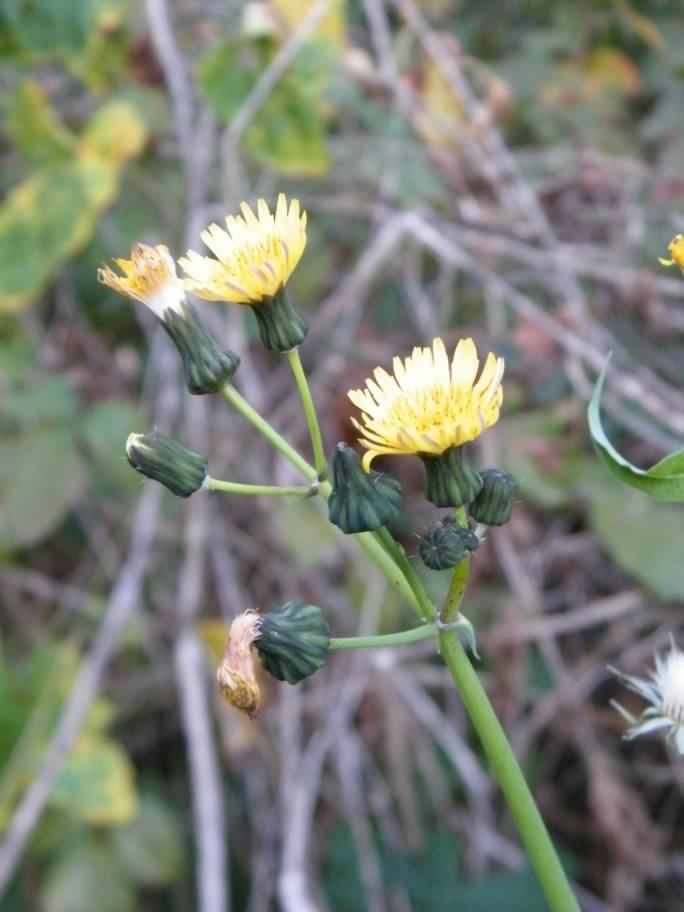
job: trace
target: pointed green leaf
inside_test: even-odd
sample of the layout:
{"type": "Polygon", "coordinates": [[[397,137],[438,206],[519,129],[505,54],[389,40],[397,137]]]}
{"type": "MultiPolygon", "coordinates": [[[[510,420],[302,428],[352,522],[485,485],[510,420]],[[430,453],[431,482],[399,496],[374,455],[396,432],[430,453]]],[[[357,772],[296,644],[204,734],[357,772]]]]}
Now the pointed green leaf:
{"type": "Polygon", "coordinates": [[[606,435],[602,425],[600,414],[600,402],[609,362],[608,358],[597,381],[587,412],[590,433],[598,454],[602,461],[613,474],[626,484],[641,491],[658,500],[666,502],[684,502],[684,449],[670,454],[648,470],[644,470],[632,464],[615,449],[606,435]]]}

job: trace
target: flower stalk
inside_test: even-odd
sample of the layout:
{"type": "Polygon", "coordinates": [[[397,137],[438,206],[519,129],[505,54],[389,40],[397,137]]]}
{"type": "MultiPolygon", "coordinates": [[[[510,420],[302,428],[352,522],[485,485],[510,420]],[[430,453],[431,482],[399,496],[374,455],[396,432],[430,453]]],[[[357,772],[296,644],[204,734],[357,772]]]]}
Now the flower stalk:
{"type": "Polygon", "coordinates": [[[286,353],[301,399],[308,428],[314,456],[314,465],[319,479],[324,480],[327,476],[327,464],[317,414],[306,375],[303,368],[298,348],[294,348],[286,353]]]}
{"type": "Polygon", "coordinates": [[[224,481],[207,476],[204,486],[207,490],[229,494],[259,496],[298,496],[309,497],[316,492],[312,486],[283,486],[261,485],[224,481]]]}

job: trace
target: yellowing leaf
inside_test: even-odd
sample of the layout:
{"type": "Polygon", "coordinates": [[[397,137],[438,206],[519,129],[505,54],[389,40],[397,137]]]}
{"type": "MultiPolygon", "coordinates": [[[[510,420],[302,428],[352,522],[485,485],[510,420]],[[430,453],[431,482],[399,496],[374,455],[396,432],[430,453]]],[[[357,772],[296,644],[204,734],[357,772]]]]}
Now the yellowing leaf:
{"type": "Polygon", "coordinates": [[[635,63],[623,52],[615,48],[604,47],[596,49],[589,54],[584,67],[587,89],[590,95],[597,94],[607,91],[614,91],[626,95],[633,95],[639,92],[640,86],[640,79],[639,70],[635,63]]]}
{"type": "Polygon", "coordinates": [[[33,80],[25,80],[20,84],[10,109],[8,119],[8,132],[17,146],[28,160],[36,164],[67,159],[73,154],[76,138],[65,126],[50,104],[49,98],[41,85],[33,80]]]}
{"type": "Polygon", "coordinates": [[[106,105],[95,114],[89,123],[80,140],[78,150],[81,155],[86,158],[95,157],[120,166],[141,152],[147,139],[147,129],[140,115],[135,107],[127,102],[116,101],[106,105]]]}
{"type": "Polygon", "coordinates": [[[50,803],[91,824],[114,826],[128,824],[137,814],[137,798],[133,768],[125,752],[113,741],[98,735],[83,734],[78,739],[55,785],[50,797],[50,803]]]}
{"type": "Polygon", "coordinates": [[[414,123],[416,130],[427,143],[437,147],[453,144],[456,132],[464,123],[464,110],[462,102],[445,79],[438,67],[430,60],[426,65],[419,93],[423,108],[415,114],[414,123]]]}
{"type": "MultiPolygon", "coordinates": [[[[324,38],[340,48],[344,45],[346,34],[346,0],[332,0],[329,11],[324,15],[313,35],[320,38],[324,38]]],[[[271,5],[275,12],[283,21],[289,31],[294,30],[314,5],[315,0],[271,0],[271,5]]]]}
{"type": "Polygon", "coordinates": [[[640,89],[640,76],[638,68],[628,56],[616,48],[601,47],[594,50],[581,60],[567,62],[558,68],[557,76],[545,86],[542,92],[542,101],[550,106],[565,107],[573,107],[583,104],[600,105],[613,96],[626,97],[637,94],[640,89]]]}
{"type": "Polygon", "coordinates": [[[80,249],[92,235],[100,210],[112,201],[118,189],[118,172],[110,164],[93,159],[89,161],[76,160],[47,167],[22,183],[9,194],[0,210],[0,313],[20,310],[36,297],[66,259],[80,249]]]}

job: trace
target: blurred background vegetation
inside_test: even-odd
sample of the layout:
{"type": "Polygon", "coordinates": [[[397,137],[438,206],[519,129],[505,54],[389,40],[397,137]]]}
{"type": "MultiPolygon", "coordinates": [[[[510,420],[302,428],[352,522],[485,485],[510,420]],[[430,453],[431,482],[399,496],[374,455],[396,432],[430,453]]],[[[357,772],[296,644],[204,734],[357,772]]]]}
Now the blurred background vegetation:
{"type": "MultiPolygon", "coordinates": [[[[297,195],[309,213],[309,247],[290,284],[312,327],[304,349],[328,444],[353,437],[345,392],[391,356],[442,332],[451,343],[466,333],[507,358],[505,415],[481,443],[481,461],[513,471],[521,486],[513,522],[480,549],[465,610],[480,632],[482,674],[588,910],[679,909],[684,883],[682,768],[656,740],[622,746],[606,663],[641,674],[670,632],[679,633],[684,585],[684,513],[621,486],[595,461],[586,432],[584,405],[608,349],[615,354],[604,405],[611,438],[635,463],[649,465],[684,438],[684,281],[654,265],[684,221],[684,22],[678,4],[661,0],[582,0],[578,3],[477,0],[146,0],[4,0],[0,6],[0,600],[0,870],[8,881],[0,899],[3,912],[133,912],[140,909],[222,910],[542,910],[544,905],[451,685],[430,645],[385,654],[339,655],[303,687],[267,686],[266,707],[253,723],[219,703],[209,677],[231,616],[300,596],[323,606],[336,635],[395,630],[413,622],[397,598],[309,504],[194,497],[192,508],[142,484],[122,455],[127,433],[158,427],[211,454],[212,475],[241,481],[292,480],[288,470],[224,404],[188,399],[172,351],[147,314],[97,284],[95,268],[144,239],[183,254],[205,225],[257,196],[297,195]],[[47,781],[20,839],[15,812],[47,781]]],[[[285,365],[259,348],[250,314],[204,304],[203,315],[244,361],[237,380],[244,394],[302,447],[307,436],[285,365]]],[[[397,459],[409,506],[400,534],[410,554],[428,521],[417,466],[397,459]]],[[[427,584],[439,596],[447,574],[432,573],[427,584]]]]}

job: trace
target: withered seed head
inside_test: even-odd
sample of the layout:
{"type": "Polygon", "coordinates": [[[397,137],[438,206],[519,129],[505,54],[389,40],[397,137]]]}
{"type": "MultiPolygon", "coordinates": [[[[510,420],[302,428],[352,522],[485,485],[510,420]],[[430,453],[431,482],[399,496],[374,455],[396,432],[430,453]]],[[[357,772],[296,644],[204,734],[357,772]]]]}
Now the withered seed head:
{"type": "Polygon", "coordinates": [[[236,618],[231,625],[228,640],[222,661],[217,670],[217,680],[223,696],[227,702],[244,712],[252,719],[256,713],[261,703],[261,694],[254,670],[254,655],[251,646],[260,635],[262,620],[254,610],[247,610],[236,618]]]}

